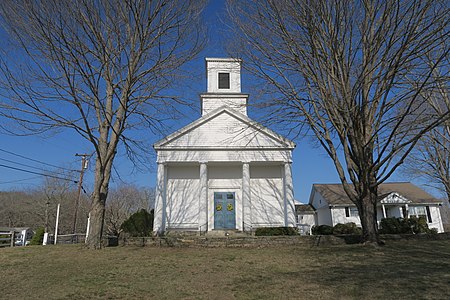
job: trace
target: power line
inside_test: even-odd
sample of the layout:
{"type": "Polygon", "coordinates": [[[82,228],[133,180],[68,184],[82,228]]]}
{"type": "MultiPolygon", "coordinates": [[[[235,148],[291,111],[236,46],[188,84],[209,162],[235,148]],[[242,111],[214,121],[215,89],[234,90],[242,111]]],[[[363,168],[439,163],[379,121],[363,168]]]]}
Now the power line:
{"type": "Polygon", "coordinates": [[[56,168],[65,170],[70,171],[75,171],[69,169],[63,168],[59,166],[54,165],[49,163],[34,159],[18,154],[0,148],[0,151],[12,155],[38,163],[54,167],[56,168]]]}
{"type": "Polygon", "coordinates": [[[33,177],[22,179],[15,180],[9,181],[0,182],[0,184],[8,184],[21,182],[30,180],[38,178],[40,178],[40,176],[33,176],[33,177]]]}
{"type": "Polygon", "coordinates": [[[1,164],[0,163],[0,167],[8,168],[11,169],[28,173],[33,174],[44,176],[67,181],[78,183],[78,181],[73,179],[65,178],[53,175],[36,172],[19,168],[14,167],[1,164]]]}
{"type": "Polygon", "coordinates": [[[25,167],[34,169],[45,172],[46,170],[43,169],[38,167],[32,166],[25,164],[21,163],[6,159],[2,158],[0,158],[0,160],[4,161],[18,165],[23,166],[25,167]]]}

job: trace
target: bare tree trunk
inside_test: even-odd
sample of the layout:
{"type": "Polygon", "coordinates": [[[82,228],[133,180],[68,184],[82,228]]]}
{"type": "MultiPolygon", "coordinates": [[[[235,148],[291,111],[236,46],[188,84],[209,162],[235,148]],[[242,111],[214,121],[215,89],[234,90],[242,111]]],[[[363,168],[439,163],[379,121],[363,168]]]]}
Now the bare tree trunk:
{"type": "Polygon", "coordinates": [[[87,247],[94,249],[100,249],[102,246],[103,224],[104,224],[105,206],[107,195],[104,188],[102,187],[99,192],[94,192],[93,199],[93,205],[91,211],[91,221],[89,229],[88,237],[86,243],[87,247]]]}
{"type": "Polygon", "coordinates": [[[116,145],[107,145],[106,143],[102,144],[105,147],[100,147],[100,150],[107,153],[104,155],[98,155],[96,162],[96,174],[92,198],[91,221],[88,236],[86,243],[88,248],[99,249],[102,247],[102,241],[107,197],[109,189],[109,185],[113,161],[115,156],[114,152],[110,152],[108,157],[108,146],[112,146],[115,150],[116,145]]]}
{"type": "Polygon", "coordinates": [[[358,209],[363,230],[362,239],[364,243],[370,243],[379,244],[380,240],[378,235],[377,214],[376,201],[377,195],[372,192],[370,192],[360,201],[362,209],[358,209]]]}

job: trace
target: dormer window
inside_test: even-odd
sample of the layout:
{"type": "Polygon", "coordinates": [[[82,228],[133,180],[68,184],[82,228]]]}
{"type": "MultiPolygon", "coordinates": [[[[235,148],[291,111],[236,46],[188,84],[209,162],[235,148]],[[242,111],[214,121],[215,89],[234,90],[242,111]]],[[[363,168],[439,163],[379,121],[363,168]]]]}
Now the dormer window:
{"type": "Polygon", "coordinates": [[[230,89],[230,73],[218,73],[218,88],[221,89],[230,89]]]}

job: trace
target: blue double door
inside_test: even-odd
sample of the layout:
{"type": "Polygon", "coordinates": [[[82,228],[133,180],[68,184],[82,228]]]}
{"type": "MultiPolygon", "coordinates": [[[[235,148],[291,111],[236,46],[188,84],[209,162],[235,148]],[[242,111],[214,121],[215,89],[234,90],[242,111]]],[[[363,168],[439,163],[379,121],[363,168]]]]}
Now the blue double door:
{"type": "Polygon", "coordinates": [[[235,192],[214,192],[214,229],[236,229],[235,196],[235,192]]]}

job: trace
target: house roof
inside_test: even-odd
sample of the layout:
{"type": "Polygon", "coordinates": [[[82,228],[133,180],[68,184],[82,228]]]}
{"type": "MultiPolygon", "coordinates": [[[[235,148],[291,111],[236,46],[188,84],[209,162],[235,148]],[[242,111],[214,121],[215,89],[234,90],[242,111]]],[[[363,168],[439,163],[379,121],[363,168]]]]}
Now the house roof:
{"type": "Polygon", "coordinates": [[[256,122],[245,115],[225,106],[223,106],[214,110],[175,132],[162,139],[154,144],[155,150],[172,149],[201,148],[220,148],[215,145],[211,146],[206,144],[207,141],[216,139],[225,132],[211,132],[211,137],[203,136],[196,136],[194,132],[207,123],[226,114],[231,117],[239,123],[244,126],[240,133],[237,129],[235,133],[229,133],[234,139],[224,140],[219,147],[227,149],[233,148],[233,142],[239,141],[239,145],[245,145],[245,148],[276,148],[291,149],[295,148],[295,143],[256,122]],[[258,138],[264,138],[271,141],[268,145],[258,145],[258,138]],[[190,134],[193,136],[188,138],[178,143],[175,142],[190,134]]]}
{"type": "Polygon", "coordinates": [[[296,213],[314,213],[315,211],[314,207],[310,204],[295,204],[296,213]]]}
{"type": "MultiPolygon", "coordinates": [[[[402,197],[407,199],[412,204],[439,204],[443,202],[435,198],[431,195],[415,185],[409,182],[394,182],[390,183],[381,183],[378,188],[379,200],[382,200],[394,193],[395,193],[402,197]]],[[[354,205],[347,196],[343,188],[342,184],[314,184],[312,189],[321,194],[324,199],[331,205],[354,205]]]]}

